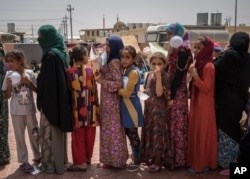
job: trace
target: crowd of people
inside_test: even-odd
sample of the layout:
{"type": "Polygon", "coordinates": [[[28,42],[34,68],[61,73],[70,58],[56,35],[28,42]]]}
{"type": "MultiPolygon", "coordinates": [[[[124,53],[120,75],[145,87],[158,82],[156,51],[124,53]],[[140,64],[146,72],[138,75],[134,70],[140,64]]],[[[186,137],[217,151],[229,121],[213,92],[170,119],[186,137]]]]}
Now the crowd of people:
{"type": "Polygon", "coordinates": [[[100,126],[100,145],[99,168],[114,168],[125,169],[129,172],[134,172],[140,169],[140,165],[147,165],[151,173],[159,172],[163,167],[173,170],[177,168],[187,168],[188,172],[195,174],[219,168],[223,169],[220,173],[224,175],[229,175],[229,164],[236,162],[250,162],[249,145],[244,141],[249,140],[249,96],[250,74],[249,35],[244,32],[236,32],[231,37],[227,49],[223,50],[219,44],[206,35],[197,38],[192,51],[188,32],[181,23],[175,22],[166,26],[167,37],[169,44],[167,56],[160,52],[153,52],[146,58],[137,53],[133,46],[125,46],[119,36],[112,35],[106,39],[107,62],[98,69],[93,70],[88,64],[88,49],[81,45],[77,45],[68,53],[63,42],[63,38],[52,25],[42,25],[38,31],[38,42],[43,52],[41,60],[41,66],[37,79],[32,70],[26,69],[25,55],[17,49],[5,53],[2,44],[0,48],[0,68],[1,96],[0,133],[1,140],[0,149],[0,165],[7,165],[10,161],[10,156],[8,144],[8,109],[7,100],[11,98],[9,110],[11,115],[17,147],[17,155],[21,170],[26,173],[34,172],[34,168],[28,161],[28,153],[24,135],[27,127],[33,155],[34,165],[44,172],[61,174],[65,172],[64,166],[68,162],[66,133],[71,132],[71,143],[73,164],[66,168],[71,171],[86,171],[91,163],[97,126],[100,126]],[[143,92],[149,96],[144,102],[144,111],[138,93],[143,83],[143,92]],[[132,153],[132,163],[126,164],[129,158],[126,137],[128,137],[132,153]],[[142,75],[138,59],[147,61],[141,61],[146,69],[146,75],[142,75]],[[37,108],[40,112],[41,116],[39,125],[35,114],[37,108]],[[37,103],[34,104],[33,92],[37,93],[37,103]],[[242,121],[242,113],[246,111],[247,118],[242,121]],[[99,97],[97,83],[101,85],[99,97]],[[142,130],[140,135],[138,130],[139,126],[142,130]]]}

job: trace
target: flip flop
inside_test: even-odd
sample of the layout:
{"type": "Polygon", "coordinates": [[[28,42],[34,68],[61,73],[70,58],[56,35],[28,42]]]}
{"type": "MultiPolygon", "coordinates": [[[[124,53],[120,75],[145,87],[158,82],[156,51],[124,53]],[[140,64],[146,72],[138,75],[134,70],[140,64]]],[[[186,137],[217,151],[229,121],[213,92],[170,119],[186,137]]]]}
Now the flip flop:
{"type": "Polygon", "coordinates": [[[102,163],[98,163],[97,166],[97,168],[111,168],[113,166],[109,165],[102,163]]]}
{"type": "Polygon", "coordinates": [[[86,168],[82,168],[75,165],[71,165],[66,168],[70,171],[79,171],[84,172],[88,169],[86,168]]]}

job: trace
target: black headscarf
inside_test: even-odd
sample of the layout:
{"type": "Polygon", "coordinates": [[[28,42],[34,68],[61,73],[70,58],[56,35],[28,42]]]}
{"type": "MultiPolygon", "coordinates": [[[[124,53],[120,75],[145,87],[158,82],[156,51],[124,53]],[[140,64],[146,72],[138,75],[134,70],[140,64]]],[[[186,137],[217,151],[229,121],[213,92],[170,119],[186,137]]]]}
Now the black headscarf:
{"type": "Polygon", "coordinates": [[[121,49],[124,47],[122,40],[119,36],[111,36],[107,38],[107,40],[109,43],[110,49],[110,53],[108,57],[107,63],[108,63],[114,59],[120,59],[120,54],[119,54],[121,49]]]}

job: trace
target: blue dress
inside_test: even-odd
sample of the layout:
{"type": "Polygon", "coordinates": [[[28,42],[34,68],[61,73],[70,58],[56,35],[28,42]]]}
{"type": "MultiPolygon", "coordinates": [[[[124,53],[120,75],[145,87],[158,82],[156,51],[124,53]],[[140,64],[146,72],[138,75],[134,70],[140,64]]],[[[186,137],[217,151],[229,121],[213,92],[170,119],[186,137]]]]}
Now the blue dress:
{"type": "Polygon", "coordinates": [[[126,71],[123,76],[123,89],[119,89],[119,95],[121,95],[121,106],[122,126],[125,128],[129,128],[142,127],[143,123],[143,118],[142,107],[140,101],[140,100],[137,95],[138,90],[139,92],[140,86],[140,78],[139,73],[136,67],[134,66],[133,66],[126,70],[126,71]]]}

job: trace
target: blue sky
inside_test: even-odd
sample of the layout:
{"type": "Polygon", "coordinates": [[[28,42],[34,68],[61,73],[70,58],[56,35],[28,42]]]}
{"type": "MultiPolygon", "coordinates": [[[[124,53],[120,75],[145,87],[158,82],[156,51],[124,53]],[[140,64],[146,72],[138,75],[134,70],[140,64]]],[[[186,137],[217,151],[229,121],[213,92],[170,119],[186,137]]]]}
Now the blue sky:
{"type": "MultiPolygon", "coordinates": [[[[127,23],[161,23],[165,24],[177,21],[185,25],[195,25],[197,21],[197,13],[208,12],[210,18],[210,14],[216,12],[222,13],[222,23],[224,24],[226,18],[232,17],[231,24],[234,27],[235,11],[235,4],[236,0],[181,0],[177,1],[173,0],[95,0],[39,0],[0,0],[0,31],[7,31],[7,23],[15,23],[16,31],[22,31],[32,33],[37,33],[38,28],[42,25],[47,24],[51,24],[58,28],[62,22],[64,16],[69,17],[69,11],[66,10],[69,4],[75,9],[72,12],[72,19],[73,35],[79,35],[79,30],[87,28],[102,28],[103,16],[105,16],[106,27],[113,27],[116,21],[117,15],[118,15],[120,21],[127,23]]],[[[243,23],[250,27],[250,13],[249,9],[250,5],[250,0],[237,0],[237,24],[241,24],[243,23]]],[[[70,32],[70,28],[68,28],[68,32],[70,32]]]]}

